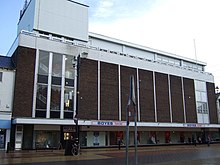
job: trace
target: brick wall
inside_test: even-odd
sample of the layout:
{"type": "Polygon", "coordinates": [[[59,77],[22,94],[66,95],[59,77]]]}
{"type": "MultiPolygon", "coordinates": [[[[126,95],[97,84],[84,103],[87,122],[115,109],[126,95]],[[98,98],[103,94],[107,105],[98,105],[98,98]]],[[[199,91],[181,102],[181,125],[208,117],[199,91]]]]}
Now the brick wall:
{"type": "Polygon", "coordinates": [[[196,106],[195,93],[194,80],[185,78],[183,79],[184,85],[184,93],[185,101],[186,117],[186,122],[189,123],[197,123],[197,119],[196,106]]]}
{"type": "MultiPolygon", "coordinates": [[[[125,66],[121,66],[121,72],[120,76],[121,80],[121,106],[122,120],[125,121],[126,121],[126,111],[129,97],[130,91],[130,76],[134,75],[135,77],[135,88],[136,90],[136,69],[134,68],[130,68],[125,66]]],[[[131,106],[132,115],[134,114],[134,110],[131,106]]],[[[131,121],[135,119],[132,116],[130,119],[131,121]]],[[[135,91],[136,96],[137,94],[137,92],[135,91]]]]}
{"type": "Polygon", "coordinates": [[[218,123],[217,112],[216,102],[215,91],[215,85],[212,83],[206,83],[207,89],[208,100],[208,104],[210,119],[210,124],[216,124],[218,123]]]}
{"type": "Polygon", "coordinates": [[[155,122],[155,117],[154,100],[154,96],[153,79],[153,73],[152,71],[148,71],[139,69],[139,79],[140,97],[140,107],[141,121],[146,122],[155,122]]]}
{"type": "Polygon", "coordinates": [[[159,73],[155,73],[155,77],[156,91],[157,112],[158,122],[170,122],[170,113],[169,96],[168,79],[168,75],[166,74],[159,73]]]}
{"type": "Polygon", "coordinates": [[[97,120],[98,114],[97,110],[98,108],[98,62],[96,61],[85,59],[81,59],[80,67],[79,88],[79,93],[78,102],[79,100],[78,109],[78,117],[81,119],[86,119],[97,120]]]}
{"type": "Polygon", "coordinates": [[[118,65],[110,64],[102,62],[101,61],[100,68],[100,84],[101,96],[100,108],[101,120],[119,120],[119,91],[118,69],[118,65]]]}
{"type": "Polygon", "coordinates": [[[35,64],[36,54],[36,50],[34,49],[22,47],[18,47],[13,56],[13,59],[16,64],[15,88],[14,95],[13,115],[13,117],[31,117],[32,115],[33,92],[34,82],[35,64]]]}
{"type": "Polygon", "coordinates": [[[172,112],[172,120],[173,122],[182,123],[184,122],[184,113],[182,93],[182,86],[181,77],[174,76],[170,75],[170,82],[171,96],[172,112]]]}

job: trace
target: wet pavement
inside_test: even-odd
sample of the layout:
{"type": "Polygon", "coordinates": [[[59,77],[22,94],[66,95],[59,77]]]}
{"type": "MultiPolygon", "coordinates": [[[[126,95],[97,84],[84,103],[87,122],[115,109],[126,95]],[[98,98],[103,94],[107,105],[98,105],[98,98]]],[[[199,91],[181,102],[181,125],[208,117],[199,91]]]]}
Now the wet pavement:
{"type": "MultiPolygon", "coordinates": [[[[80,155],[76,156],[64,156],[64,150],[55,150],[51,151],[47,150],[37,151],[33,150],[29,151],[17,151],[6,153],[4,151],[0,151],[0,165],[7,164],[45,165],[51,164],[52,165],[92,165],[90,164],[99,165],[113,165],[111,164],[120,165],[126,165],[125,158],[125,147],[120,150],[116,148],[112,148],[110,149],[82,149],[80,155]]],[[[214,144],[209,147],[206,145],[197,145],[196,147],[193,145],[181,145],[177,146],[171,145],[170,146],[138,147],[138,165],[201,165],[220,165],[220,144],[214,144]]],[[[134,153],[134,149],[129,147],[129,165],[135,164],[134,153]]]]}

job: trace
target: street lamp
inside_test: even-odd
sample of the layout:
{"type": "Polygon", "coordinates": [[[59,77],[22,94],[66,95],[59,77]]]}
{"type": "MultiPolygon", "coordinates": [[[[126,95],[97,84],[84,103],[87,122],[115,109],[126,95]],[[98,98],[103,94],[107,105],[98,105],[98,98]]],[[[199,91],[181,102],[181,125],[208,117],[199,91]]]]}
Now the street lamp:
{"type": "Polygon", "coordinates": [[[86,58],[88,57],[88,53],[87,52],[83,52],[79,54],[77,55],[79,56],[75,56],[73,60],[73,66],[75,69],[75,79],[74,83],[75,91],[74,104],[75,102],[73,109],[74,107],[74,121],[76,128],[76,139],[77,137],[79,141],[79,131],[80,133],[79,129],[78,120],[78,116],[79,106],[78,108],[79,100],[79,88],[80,80],[79,82],[80,78],[80,70],[81,58],[86,58]]]}

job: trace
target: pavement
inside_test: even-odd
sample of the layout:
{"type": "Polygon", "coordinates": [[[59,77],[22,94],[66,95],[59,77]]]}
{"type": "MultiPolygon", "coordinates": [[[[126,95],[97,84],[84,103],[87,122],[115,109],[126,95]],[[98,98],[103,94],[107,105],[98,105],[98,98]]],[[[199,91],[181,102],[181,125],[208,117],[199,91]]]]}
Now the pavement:
{"type": "MultiPolygon", "coordinates": [[[[78,156],[64,156],[64,150],[41,150],[37,151],[33,150],[25,151],[10,151],[8,154],[4,151],[0,151],[0,165],[12,164],[41,165],[51,164],[56,165],[68,165],[72,164],[83,165],[89,165],[93,164],[100,165],[111,165],[113,164],[118,165],[125,164],[125,147],[120,150],[116,148],[108,148],[102,149],[99,148],[95,149],[82,149],[78,156]]],[[[137,151],[138,159],[138,165],[175,165],[220,165],[220,144],[211,144],[209,148],[207,145],[196,145],[198,146],[190,145],[180,145],[160,146],[156,146],[138,147],[138,153],[137,151]]],[[[134,148],[129,147],[129,165],[135,164],[134,157],[134,148]]]]}

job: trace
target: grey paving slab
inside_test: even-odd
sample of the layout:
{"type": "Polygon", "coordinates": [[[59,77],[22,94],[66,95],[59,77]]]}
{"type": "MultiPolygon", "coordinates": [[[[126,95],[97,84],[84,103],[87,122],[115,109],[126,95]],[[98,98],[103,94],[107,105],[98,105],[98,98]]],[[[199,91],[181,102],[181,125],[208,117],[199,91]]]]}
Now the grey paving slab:
{"type": "MultiPolygon", "coordinates": [[[[10,153],[0,152],[1,159],[0,160],[0,164],[10,164],[43,165],[49,164],[58,165],[89,165],[93,164],[98,165],[113,165],[111,164],[120,165],[125,165],[125,150],[124,148],[120,150],[114,149],[92,149],[82,150],[80,156],[64,156],[64,150],[56,150],[52,152],[46,151],[39,152],[33,151],[28,151],[24,152],[18,151],[10,153]]],[[[220,144],[216,144],[209,147],[206,145],[191,146],[187,145],[179,146],[170,146],[150,147],[138,148],[138,164],[141,165],[189,165],[220,165],[220,144]]],[[[131,148],[129,148],[129,165],[134,165],[134,150],[131,148]]]]}

